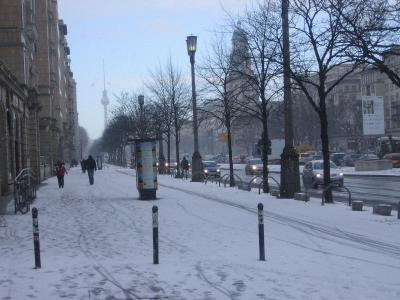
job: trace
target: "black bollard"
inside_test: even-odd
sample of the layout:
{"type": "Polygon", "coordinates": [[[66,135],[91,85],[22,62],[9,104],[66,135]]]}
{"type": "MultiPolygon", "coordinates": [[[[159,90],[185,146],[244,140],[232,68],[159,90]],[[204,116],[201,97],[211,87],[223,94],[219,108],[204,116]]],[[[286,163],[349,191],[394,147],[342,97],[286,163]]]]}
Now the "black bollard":
{"type": "Polygon", "coordinates": [[[39,236],[38,217],[38,212],[37,208],[34,207],[32,210],[33,228],[33,234],[34,248],[35,264],[35,268],[41,268],[40,249],[39,236]]]}
{"type": "Polygon", "coordinates": [[[260,203],[258,205],[258,219],[259,237],[259,247],[260,259],[261,261],[265,261],[265,255],[264,236],[264,232],[263,213],[263,205],[264,204],[260,203]]]}
{"type": "Polygon", "coordinates": [[[398,215],[398,219],[400,219],[400,201],[399,201],[397,209],[398,215]]]}
{"type": "Polygon", "coordinates": [[[158,207],[153,205],[152,210],[153,230],[153,263],[155,264],[159,264],[159,260],[158,241],[158,207]]]}

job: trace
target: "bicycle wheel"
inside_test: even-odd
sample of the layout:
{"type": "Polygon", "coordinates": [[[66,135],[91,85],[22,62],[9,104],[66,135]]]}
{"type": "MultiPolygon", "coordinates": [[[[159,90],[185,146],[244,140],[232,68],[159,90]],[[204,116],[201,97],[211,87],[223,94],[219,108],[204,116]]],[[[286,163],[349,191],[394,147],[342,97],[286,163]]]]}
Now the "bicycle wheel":
{"type": "Polygon", "coordinates": [[[21,199],[19,204],[18,209],[21,213],[21,214],[25,214],[29,212],[30,210],[30,205],[27,191],[24,189],[22,190],[21,191],[21,199]]]}

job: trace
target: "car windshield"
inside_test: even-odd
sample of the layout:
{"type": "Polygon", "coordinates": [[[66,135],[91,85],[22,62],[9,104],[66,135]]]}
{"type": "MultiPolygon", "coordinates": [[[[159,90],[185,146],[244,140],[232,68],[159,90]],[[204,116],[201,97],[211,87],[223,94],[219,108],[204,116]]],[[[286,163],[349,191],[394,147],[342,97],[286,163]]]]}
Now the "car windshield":
{"type": "Polygon", "coordinates": [[[365,159],[378,159],[378,156],[374,154],[366,154],[362,157],[365,159]]]}
{"type": "Polygon", "coordinates": [[[257,164],[262,164],[262,160],[260,159],[252,159],[254,160],[250,160],[250,164],[254,164],[252,165],[257,164]]]}
{"type": "Polygon", "coordinates": [[[338,159],[336,158],[340,159],[344,157],[346,155],[343,153],[334,153],[330,156],[333,158],[338,159]]]}
{"type": "Polygon", "coordinates": [[[300,153],[300,156],[303,157],[308,157],[312,155],[308,153],[307,153],[300,153]]]}
{"type": "MultiPolygon", "coordinates": [[[[320,162],[315,162],[313,166],[314,169],[318,170],[322,170],[323,168],[323,163],[322,161],[320,162]]],[[[337,168],[337,167],[331,160],[330,165],[331,169],[333,169],[337,168]]]]}
{"type": "Polygon", "coordinates": [[[203,163],[204,167],[217,167],[217,163],[214,161],[204,161],[203,163]]]}

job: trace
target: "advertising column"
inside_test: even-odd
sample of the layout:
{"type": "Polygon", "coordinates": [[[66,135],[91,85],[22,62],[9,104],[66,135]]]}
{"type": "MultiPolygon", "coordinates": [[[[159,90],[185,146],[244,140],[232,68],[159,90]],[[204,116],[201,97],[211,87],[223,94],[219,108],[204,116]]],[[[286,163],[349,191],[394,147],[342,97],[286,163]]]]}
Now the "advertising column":
{"type": "Polygon", "coordinates": [[[136,178],[137,188],[139,192],[139,199],[144,200],[156,200],[156,191],[158,187],[157,178],[157,170],[156,147],[156,139],[140,139],[135,141],[136,170],[136,178]]]}

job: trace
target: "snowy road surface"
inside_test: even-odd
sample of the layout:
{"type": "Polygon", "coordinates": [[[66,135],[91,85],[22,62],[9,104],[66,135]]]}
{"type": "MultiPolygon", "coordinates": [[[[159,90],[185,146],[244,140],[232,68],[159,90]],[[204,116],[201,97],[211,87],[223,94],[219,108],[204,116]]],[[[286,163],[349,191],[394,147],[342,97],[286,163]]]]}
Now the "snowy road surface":
{"type": "MultiPolygon", "coordinates": [[[[344,182],[346,187],[349,189],[354,200],[362,200],[366,203],[372,204],[383,203],[394,205],[396,208],[399,202],[400,186],[400,182],[399,169],[392,169],[391,172],[392,176],[383,177],[371,175],[367,176],[363,175],[357,176],[345,176],[344,182]]],[[[245,174],[244,165],[234,165],[235,169],[235,174],[239,175],[245,182],[249,182],[253,177],[245,174]]],[[[314,189],[308,190],[316,197],[321,197],[322,192],[322,188],[314,189]]],[[[334,196],[341,196],[343,201],[347,201],[347,193],[334,193],[334,196]]],[[[277,182],[280,182],[280,173],[269,173],[269,175],[275,178],[277,182]]],[[[272,171],[276,171],[279,166],[274,165],[270,166],[272,171]]],[[[229,170],[223,168],[221,174],[229,174],[229,170]]],[[[277,186],[277,184],[272,180],[270,180],[271,186],[277,186]]],[[[304,189],[302,181],[300,177],[300,183],[304,192],[304,189]]],[[[375,174],[384,171],[369,172],[375,174]]],[[[365,172],[357,172],[360,173],[367,173],[365,172]]]]}
{"type": "Polygon", "coordinates": [[[39,221],[42,255],[42,269],[34,270],[32,231],[31,215],[0,215],[0,300],[15,299],[258,299],[400,299],[400,221],[395,216],[385,217],[372,215],[371,210],[353,212],[343,204],[321,206],[318,199],[307,203],[273,198],[267,195],[222,188],[209,184],[193,183],[164,176],[159,177],[158,201],[139,201],[132,170],[109,167],[95,173],[95,186],[90,186],[86,175],[73,168],[65,178],[65,188],[59,191],[55,178],[49,178],[38,192],[38,198],[34,204],[39,210],[39,221]],[[151,207],[155,204],[159,206],[160,265],[152,265],[152,240],[151,207]],[[258,201],[264,204],[265,218],[266,262],[258,261],[258,233],[256,209],[258,201]]]}

